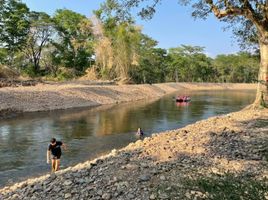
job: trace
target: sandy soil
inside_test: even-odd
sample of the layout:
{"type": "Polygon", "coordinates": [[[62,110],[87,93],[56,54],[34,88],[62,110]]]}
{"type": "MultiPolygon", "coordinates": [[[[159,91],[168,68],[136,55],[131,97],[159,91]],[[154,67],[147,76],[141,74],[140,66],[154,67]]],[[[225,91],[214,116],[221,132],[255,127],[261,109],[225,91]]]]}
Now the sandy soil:
{"type": "Polygon", "coordinates": [[[9,113],[20,112],[48,111],[50,110],[83,107],[93,106],[105,104],[110,104],[129,101],[133,101],[148,98],[156,98],[172,92],[186,89],[189,90],[207,90],[246,89],[256,89],[257,84],[226,84],[194,83],[169,83],[148,85],[150,84],[142,85],[92,85],[86,82],[70,82],[72,83],[56,84],[39,84],[35,86],[23,87],[10,87],[0,88],[0,115],[8,115],[9,113]]]}

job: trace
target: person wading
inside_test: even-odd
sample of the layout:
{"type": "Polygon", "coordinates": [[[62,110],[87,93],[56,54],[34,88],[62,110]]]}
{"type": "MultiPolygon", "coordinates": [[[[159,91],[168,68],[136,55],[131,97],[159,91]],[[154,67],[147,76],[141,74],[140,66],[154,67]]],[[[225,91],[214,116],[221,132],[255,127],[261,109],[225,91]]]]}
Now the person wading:
{"type": "Polygon", "coordinates": [[[56,139],[54,138],[52,138],[48,147],[47,154],[47,161],[48,165],[50,162],[50,157],[51,159],[51,167],[52,167],[51,171],[54,172],[59,170],[60,163],[61,151],[61,145],[65,150],[66,148],[66,147],[64,143],[60,141],[56,141],[56,139]]]}

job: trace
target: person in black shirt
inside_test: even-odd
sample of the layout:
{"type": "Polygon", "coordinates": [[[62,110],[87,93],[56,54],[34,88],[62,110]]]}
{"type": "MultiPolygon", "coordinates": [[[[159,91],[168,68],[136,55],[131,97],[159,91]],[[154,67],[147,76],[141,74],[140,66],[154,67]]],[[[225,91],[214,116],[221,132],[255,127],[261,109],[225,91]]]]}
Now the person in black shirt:
{"type": "Polygon", "coordinates": [[[52,138],[48,147],[47,154],[47,163],[49,164],[51,157],[51,162],[52,172],[58,171],[59,169],[61,153],[61,145],[64,149],[66,148],[65,144],[60,141],[56,141],[56,139],[54,138],[52,138]]]}

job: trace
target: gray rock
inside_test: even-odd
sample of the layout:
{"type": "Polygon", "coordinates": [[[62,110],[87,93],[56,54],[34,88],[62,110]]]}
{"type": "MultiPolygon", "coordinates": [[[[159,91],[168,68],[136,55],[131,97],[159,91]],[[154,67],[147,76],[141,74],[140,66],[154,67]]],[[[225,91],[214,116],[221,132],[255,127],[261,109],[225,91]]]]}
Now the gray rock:
{"type": "Polygon", "coordinates": [[[166,177],[163,175],[161,175],[160,178],[160,180],[164,180],[162,181],[166,180],[166,177]]]}
{"type": "Polygon", "coordinates": [[[145,175],[141,175],[139,178],[139,182],[142,182],[149,181],[151,177],[147,174],[143,174],[145,175]]]}
{"type": "Polygon", "coordinates": [[[111,198],[111,194],[107,193],[105,193],[102,195],[102,199],[106,200],[110,200],[111,198]]]}
{"type": "Polygon", "coordinates": [[[62,189],[63,188],[57,187],[53,190],[57,193],[59,193],[62,189]]]}
{"type": "Polygon", "coordinates": [[[156,199],[156,195],[155,194],[151,194],[149,198],[149,199],[154,200],[156,199]]]}
{"type": "Polygon", "coordinates": [[[160,199],[168,199],[169,198],[168,194],[164,193],[160,193],[159,196],[160,199]]]}
{"type": "Polygon", "coordinates": [[[51,180],[53,180],[57,177],[55,173],[52,173],[49,178],[51,180]]]}
{"type": "Polygon", "coordinates": [[[69,193],[66,193],[64,196],[65,199],[72,197],[73,196],[69,193]]]}
{"type": "Polygon", "coordinates": [[[103,195],[103,191],[102,190],[98,190],[97,193],[100,197],[101,196],[103,195]]]}
{"type": "Polygon", "coordinates": [[[129,194],[127,195],[128,199],[134,199],[136,197],[132,194],[129,194]]]}
{"type": "Polygon", "coordinates": [[[68,186],[72,184],[72,181],[68,180],[63,183],[65,186],[68,186]]]}

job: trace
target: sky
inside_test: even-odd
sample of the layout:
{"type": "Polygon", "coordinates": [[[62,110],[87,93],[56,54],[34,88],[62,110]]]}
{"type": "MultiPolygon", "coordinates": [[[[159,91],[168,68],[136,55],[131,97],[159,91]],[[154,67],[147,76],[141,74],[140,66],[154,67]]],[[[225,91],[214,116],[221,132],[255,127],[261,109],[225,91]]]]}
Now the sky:
{"type": "MultiPolygon", "coordinates": [[[[191,6],[182,6],[178,4],[178,0],[163,1],[157,7],[157,12],[151,20],[143,20],[138,17],[135,18],[137,24],[143,26],[143,32],[159,42],[158,47],[165,48],[177,47],[183,44],[184,45],[199,46],[205,47],[205,52],[208,56],[213,57],[220,54],[230,54],[238,52],[240,50],[238,45],[232,34],[231,30],[223,31],[226,26],[223,22],[219,22],[212,14],[207,20],[195,19],[191,16],[191,6]]],[[[57,9],[68,9],[85,15],[89,17],[93,16],[92,11],[99,8],[100,3],[104,2],[104,0],[43,0],[45,1],[37,0],[21,0],[33,11],[42,11],[47,13],[53,15],[57,9]]]]}

